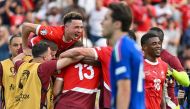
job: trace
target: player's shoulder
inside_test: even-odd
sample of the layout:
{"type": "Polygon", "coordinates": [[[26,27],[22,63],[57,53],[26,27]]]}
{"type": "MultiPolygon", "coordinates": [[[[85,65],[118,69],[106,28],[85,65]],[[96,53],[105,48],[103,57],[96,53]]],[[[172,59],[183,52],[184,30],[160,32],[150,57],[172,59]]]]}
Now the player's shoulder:
{"type": "Polygon", "coordinates": [[[121,37],[121,38],[119,42],[121,46],[126,47],[129,49],[132,49],[134,52],[134,48],[135,49],[139,51],[141,51],[141,50],[137,43],[132,39],[128,36],[125,36],[121,37]]]}
{"type": "Polygon", "coordinates": [[[64,26],[48,26],[50,25],[46,26],[41,25],[40,27],[40,31],[51,30],[56,30],[63,31],[64,30],[64,26]]]}
{"type": "Polygon", "coordinates": [[[173,55],[166,50],[164,48],[161,52],[160,56],[163,57],[167,58],[168,57],[173,57],[173,55]]]}
{"type": "Polygon", "coordinates": [[[169,65],[167,63],[160,58],[158,58],[158,61],[162,66],[167,67],[169,65]]]}
{"type": "Polygon", "coordinates": [[[0,61],[0,64],[4,62],[10,62],[11,60],[12,59],[8,58],[7,59],[0,61]]]}
{"type": "Polygon", "coordinates": [[[120,40],[123,42],[127,42],[134,43],[136,42],[127,35],[124,36],[122,36],[120,40]]]}

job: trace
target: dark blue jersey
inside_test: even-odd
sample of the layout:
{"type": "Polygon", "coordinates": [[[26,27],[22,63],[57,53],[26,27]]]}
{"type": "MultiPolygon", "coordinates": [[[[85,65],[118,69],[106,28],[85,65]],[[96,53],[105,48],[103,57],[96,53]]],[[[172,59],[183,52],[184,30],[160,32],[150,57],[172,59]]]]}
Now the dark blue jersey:
{"type": "Polygon", "coordinates": [[[117,86],[117,82],[120,80],[127,79],[131,81],[131,91],[130,100],[129,109],[145,109],[144,88],[144,81],[143,62],[143,57],[140,48],[138,48],[137,44],[127,36],[123,36],[120,40],[118,40],[116,44],[112,53],[110,69],[111,82],[112,94],[112,108],[114,109],[116,108],[116,104],[117,86]]]}

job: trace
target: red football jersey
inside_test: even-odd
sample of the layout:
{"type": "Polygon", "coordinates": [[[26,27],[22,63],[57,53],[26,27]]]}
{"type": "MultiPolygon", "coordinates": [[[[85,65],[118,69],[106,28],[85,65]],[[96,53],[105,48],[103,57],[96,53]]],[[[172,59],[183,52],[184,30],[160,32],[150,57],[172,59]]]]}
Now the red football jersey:
{"type": "Polygon", "coordinates": [[[188,5],[183,5],[178,9],[180,10],[182,15],[181,14],[182,22],[182,27],[184,32],[188,27],[189,22],[190,24],[190,5],[186,4],[188,5]]]}
{"type": "Polygon", "coordinates": [[[25,16],[21,15],[13,15],[9,17],[10,22],[11,26],[16,25],[20,25],[24,22],[25,18],[25,16]]]}
{"type": "Polygon", "coordinates": [[[59,103],[58,108],[61,104],[63,105],[79,107],[85,109],[87,106],[89,109],[93,107],[94,107],[95,100],[96,96],[93,96],[96,94],[99,83],[101,69],[99,67],[93,66],[86,64],[79,63],[75,63],[63,69],[62,70],[61,74],[58,75],[58,78],[63,78],[64,82],[63,86],[64,86],[62,97],[59,103]],[[68,102],[71,101],[73,102],[68,102]],[[68,104],[65,104],[66,103],[68,104]]]}
{"type": "Polygon", "coordinates": [[[97,57],[96,58],[101,62],[103,74],[104,86],[105,88],[111,91],[110,86],[110,77],[109,68],[111,56],[112,51],[112,47],[97,47],[95,48],[96,52],[97,56],[96,54],[97,57]]]}
{"type": "Polygon", "coordinates": [[[39,25],[36,30],[36,34],[40,37],[42,37],[51,41],[52,41],[57,44],[59,49],[58,52],[64,51],[65,50],[71,46],[72,45],[79,40],[82,35],[77,37],[76,39],[69,42],[65,42],[63,41],[64,33],[64,26],[45,26],[39,25]]]}
{"type": "Polygon", "coordinates": [[[110,63],[111,55],[112,51],[112,47],[96,47],[95,50],[96,55],[96,59],[97,59],[101,62],[103,75],[103,81],[104,87],[105,88],[101,89],[101,94],[103,102],[100,102],[100,106],[104,105],[102,106],[105,108],[110,108],[111,106],[111,92],[110,77],[109,67],[110,63]]]}
{"type": "Polygon", "coordinates": [[[93,90],[97,88],[98,86],[99,81],[99,77],[101,69],[98,67],[93,66],[86,64],[78,63],[74,63],[76,64],[73,64],[63,69],[62,68],[62,73],[60,75],[63,79],[64,77],[64,90],[72,90],[72,89],[77,87],[93,90]]]}
{"type": "Polygon", "coordinates": [[[157,62],[154,63],[149,61],[146,58],[144,61],[144,65],[145,81],[145,101],[146,109],[160,109],[160,105],[162,100],[163,88],[164,83],[166,78],[167,70],[168,68],[166,63],[159,58],[158,57],[157,62]]]}

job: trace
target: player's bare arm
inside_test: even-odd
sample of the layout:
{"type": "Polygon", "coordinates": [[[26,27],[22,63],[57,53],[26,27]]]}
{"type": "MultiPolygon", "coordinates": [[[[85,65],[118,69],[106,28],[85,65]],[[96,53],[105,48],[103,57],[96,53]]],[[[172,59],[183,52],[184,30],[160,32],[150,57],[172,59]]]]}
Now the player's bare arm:
{"type": "Polygon", "coordinates": [[[62,58],[57,61],[57,70],[60,70],[65,67],[71,64],[79,61],[85,57],[83,56],[77,56],[73,58],[62,58]]]}
{"type": "Polygon", "coordinates": [[[58,77],[57,77],[54,85],[53,92],[54,97],[58,96],[61,92],[63,88],[63,79],[58,77]]]}
{"type": "Polygon", "coordinates": [[[27,52],[25,52],[25,48],[27,48],[27,43],[29,35],[31,32],[36,33],[36,30],[39,25],[38,24],[28,23],[26,23],[26,22],[22,24],[22,35],[23,45],[22,43],[23,48],[23,52],[27,54],[27,52]]]}
{"type": "Polygon", "coordinates": [[[27,56],[23,53],[20,53],[20,54],[13,58],[13,62],[15,65],[16,61],[22,60],[24,57],[25,56],[27,56]]]}
{"type": "Polygon", "coordinates": [[[117,97],[117,102],[116,106],[117,104],[117,109],[128,109],[129,107],[130,99],[131,87],[130,83],[131,85],[131,81],[127,79],[123,79],[125,80],[119,80],[117,83],[118,90],[117,97]]]}
{"type": "Polygon", "coordinates": [[[70,49],[66,51],[61,54],[60,53],[60,58],[67,57],[73,57],[81,55],[85,57],[89,57],[90,58],[95,59],[96,55],[95,54],[95,50],[92,48],[77,47],[77,48],[70,49]]]}
{"type": "Polygon", "coordinates": [[[82,59],[82,62],[87,64],[96,66],[100,66],[100,62],[96,60],[98,59],[97,58],[96,53],[94,48],[88,48],[80,47],[76,47],[78,48],[73,48],[66,51],[61,54],[60,54],[59,58],[69,57],[73,57],[71,58],[78,56],[84,56],[84,59],[82,59]]]}

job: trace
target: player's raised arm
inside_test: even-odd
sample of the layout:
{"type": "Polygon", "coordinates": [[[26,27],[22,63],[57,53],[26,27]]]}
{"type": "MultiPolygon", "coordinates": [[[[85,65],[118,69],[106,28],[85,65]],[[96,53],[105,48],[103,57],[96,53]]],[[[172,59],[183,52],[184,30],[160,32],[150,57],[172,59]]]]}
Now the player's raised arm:
{"type": "Polygon", "coordinates": [[[29,35],[31,32],[36,33],[37,28],[39,25],[38,24],[28,23],[26,23],[26,22],[22,24],[22,38],[23,42],[22,47],[23,45],[23,49],[24,51],[26,47],[27,49],[27,43],[29,35]]]}

